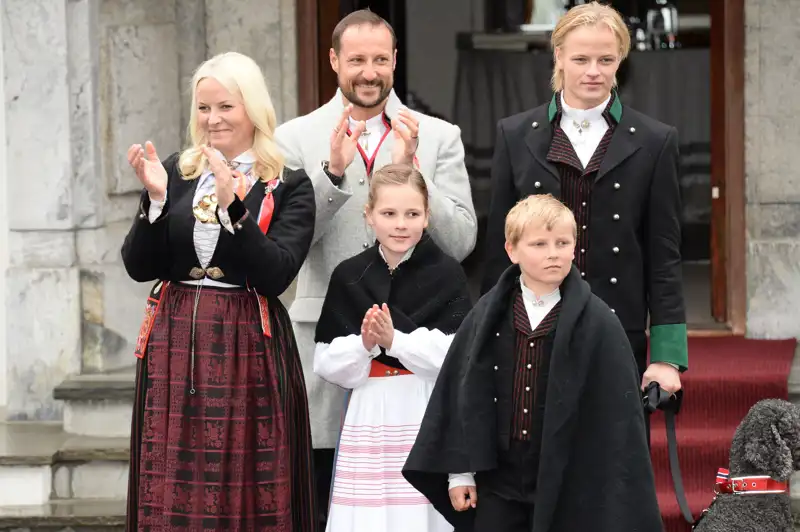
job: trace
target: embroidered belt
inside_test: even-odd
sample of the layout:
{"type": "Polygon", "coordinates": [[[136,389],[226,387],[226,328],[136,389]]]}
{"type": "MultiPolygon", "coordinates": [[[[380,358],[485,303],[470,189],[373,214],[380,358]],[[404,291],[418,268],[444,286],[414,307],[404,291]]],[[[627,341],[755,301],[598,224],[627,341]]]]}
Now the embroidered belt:
{"type": "Polygon", "coordinates": [[[765,475],[736,477],[729,478],[729,470],[720,468],[717,475],[715,493],[738,494],[776,494],[789,492],[789,487],[787,482],[779,482],[770,477],[765,475]]]}
{"type": "Polygon", "coordinates": [[[145,310],[145,316],[140,328],[139,334],[136,341],[134,354],[138,358],[143,358],[154,321],[164,294],[169,286],[169,282],[163,282],[159,281],[153,286],[147,300],[145,310]]]}
{"type": "Polygon", "coordinates": [[[205,269],[198,267],[194,267],[190,270],[189,274],[192,279],[198,280],[203,278],[207,276],[214,280],[217,280],[224,277],[224,272],[220,268],[216,267],[212,267],[205,269]]]}
{"type": "MultiPolygon", "coordinates": [[[[145,314],[135,345],[134,355],[138,358],[143,358],[146,350],[147,345],[154,321],[165,293],[170,285],[168,281],[159,281],[153,286],[147,300],[145,307],[145,314]]],[[[269,314],[269,305],[266,297],[248,288],[255,295],[259,309],[259,314],[263,335],[271,339],[271,328],[269,314]]]]}
{"type": "Polygon", "coordinates": [[[371,378],[376,377],[388,377],[402,375],[410,375],[414,373],[406,369],[393,368],[376,360],[372,360],[369,377],[371,378]]]}

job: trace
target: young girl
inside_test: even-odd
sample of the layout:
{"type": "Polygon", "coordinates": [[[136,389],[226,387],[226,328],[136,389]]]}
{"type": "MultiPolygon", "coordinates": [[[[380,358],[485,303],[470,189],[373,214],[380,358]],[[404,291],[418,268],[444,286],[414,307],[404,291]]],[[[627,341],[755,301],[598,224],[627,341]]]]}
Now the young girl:
{"type": "Polygon", "coordinates": [[[421,173],[407,165],[387,165],[372,176],[365,215],[379,243],[340,264],[334,269],[316,331],[314,371],[327,381],[351,390],[338,447],[327,532],[451,532],[452,526],[401,476],[401,469],[414,442],[432,390],[453,335],[471,308],[465,274],[457,261],[443,253],[424,231],[429,220],[427,187],[421,173]]]}

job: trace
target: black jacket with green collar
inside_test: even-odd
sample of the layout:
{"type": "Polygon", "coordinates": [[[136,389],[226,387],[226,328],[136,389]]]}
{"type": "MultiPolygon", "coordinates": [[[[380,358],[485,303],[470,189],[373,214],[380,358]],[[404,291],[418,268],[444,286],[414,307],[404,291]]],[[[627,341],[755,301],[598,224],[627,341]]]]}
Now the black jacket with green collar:
{"type": "MultiPolygon", "coordinates": [[[[683,294],[680,246],[681,238],[681,202],[678,175],[678,137],[675,129],[623,105],[614,91],[610,112],[616,122],[611,140],[599,169],[592,177],[587,279],[593,291],[613,309],[627,332],[647,331],[649,318],[651,360],[676,364],[683,370],[688,367],[686,324],[683,294]]],[[[492,169],[492,196],[486,235],[486,267],[482,293],[488,291],[510,263],[503,247],[505,216],[516,202],[532,194],[549,194],[561,198],[561,184],[559,168],[547,159],[554,132],[558,128],[556,94],[549,103],[501,120],[498,125],[492,169]]]]}

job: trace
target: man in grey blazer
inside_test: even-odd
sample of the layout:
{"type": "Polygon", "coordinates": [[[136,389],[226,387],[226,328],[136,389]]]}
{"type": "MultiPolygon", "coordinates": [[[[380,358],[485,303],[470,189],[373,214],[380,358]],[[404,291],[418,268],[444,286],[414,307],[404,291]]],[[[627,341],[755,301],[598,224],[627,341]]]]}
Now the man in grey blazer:
{"type": "Polygon", "coordinates": [[[315,111],[281,125],[274,134],[290,168],[304,168],[312,180],[316,196],[316,227],[311,249],[297,279],[296,292],[290,311],[305,373],[318,478],[323,499],[319,503],[325,509],[333,450],[337,441],[346,392],[313,374],[314,332],[332,271],[341,261],[362,251],[375,241],[365,222],[364,215],[371,172],[387,164],[404,162],[417,165],[427,182],[431,215],[428,232],[444,251],[460,261],[467,257],[476,245],[477,224],[459,128],[441,120],[405,109],[392,88],[396,54],[396,39],[393,29],[384,19],[366,9],[352,13],[340,21],[333,33],[330,63],[338,78],[339,89],[333,99],[315,111]]]}

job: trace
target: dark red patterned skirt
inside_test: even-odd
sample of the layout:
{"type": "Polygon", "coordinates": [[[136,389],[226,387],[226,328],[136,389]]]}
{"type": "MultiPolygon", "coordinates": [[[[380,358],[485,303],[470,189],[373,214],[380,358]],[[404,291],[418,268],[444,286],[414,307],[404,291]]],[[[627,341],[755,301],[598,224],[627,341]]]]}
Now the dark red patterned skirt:
{"type": "Polygon", "coordinates": [[[197,287],[174,283],[166,290],[152,329],[144,359],[139,360],[132,432],[128,514],[128,531],[211,531],[316,532],[317,528],[312,479],[311,446],[306,391],[294,336],[286,309],[276,298],[269,302],[271,337],[263,336],[256,296],[242,289],[202,288],[195,323],[194,395],[190,394],[190,357],[192,315],[197,287]]]}

